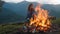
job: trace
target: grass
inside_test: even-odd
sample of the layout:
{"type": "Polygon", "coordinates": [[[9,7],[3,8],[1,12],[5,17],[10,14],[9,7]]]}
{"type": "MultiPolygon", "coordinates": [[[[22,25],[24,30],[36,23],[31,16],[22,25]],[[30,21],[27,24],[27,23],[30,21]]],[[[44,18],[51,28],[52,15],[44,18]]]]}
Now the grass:
{"type": "Polygon", "coordinates": [[[22,25],[20,24],[3,24],[5,25],[0,25],[0,34],[11,34],[17,32],[18,30],[22,25]]]}
{"type": "MultiPolygon", "coordinates": [[[[19,29],[22,25],[22,23],[11,23],[9,24],[0,24],[0,34],[14,34],[12,33],[18,32],[19,29]]],[[[53,23],[60,24],[60,18],[59,18],[55,20],[53,20],[53,23]]]]}
{"type": "Polygon", "coordinates": [[[60,18],[56,18],[58,19],[51,21],[56,24],[60,24],[60,18]]]}

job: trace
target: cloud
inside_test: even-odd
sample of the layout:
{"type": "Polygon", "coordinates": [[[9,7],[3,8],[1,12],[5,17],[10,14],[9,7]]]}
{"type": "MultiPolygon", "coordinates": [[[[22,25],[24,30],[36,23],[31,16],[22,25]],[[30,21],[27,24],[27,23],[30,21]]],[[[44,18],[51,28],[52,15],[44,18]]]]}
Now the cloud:
{"type": "Polygon", "coordinates": [[[44,4],[60,4],[60,0],[28,0],[26,1],[32,2],[36,2],[44,4]]]}
{"type": "MultiPolygon", "coordinates": [[[[37,2],[43,4],[60,4],[60,0],[24,0],[30,2],[37,2]]],[[[6,2],[11,2],[16,3],[24,1],[22,0],[2,0],[6,2]]]]}
{"type": "Polygon", "coordinates": [[[22,0],[3,0],[1,1],[9,2],[16,3],[24,1],[22,0]]]}
{"type": "Polygon", "coordinates": [[[51,0],[47,3],[50,4],[60,4],[60,0],[51,0]]]}

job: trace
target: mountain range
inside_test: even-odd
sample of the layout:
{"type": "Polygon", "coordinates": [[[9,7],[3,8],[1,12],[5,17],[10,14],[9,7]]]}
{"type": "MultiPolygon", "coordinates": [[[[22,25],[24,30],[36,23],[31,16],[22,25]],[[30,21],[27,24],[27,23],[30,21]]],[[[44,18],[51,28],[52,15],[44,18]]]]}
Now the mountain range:
{"type": "MultiPolygon", "coordinates": [[[[2,11],[0,13],[0,21],[1,23],[6,22],[10,22],[15,21],[24,20],[26,18],[28,10],[27,12],[28,5],[31,3],[34,4],[34,8],[38,3],[36,2],[32,2],[22,1],[24,2],[16,3],[9,3],[5,2],[2,8],[2,11]]],[[[41,8],[45,9],[49,11],[49,15],[57,17],[57,18],[60,17],[59,13],[60,15],[60,5],[56,5],[48,4],[43,4],[41,8]]]]}

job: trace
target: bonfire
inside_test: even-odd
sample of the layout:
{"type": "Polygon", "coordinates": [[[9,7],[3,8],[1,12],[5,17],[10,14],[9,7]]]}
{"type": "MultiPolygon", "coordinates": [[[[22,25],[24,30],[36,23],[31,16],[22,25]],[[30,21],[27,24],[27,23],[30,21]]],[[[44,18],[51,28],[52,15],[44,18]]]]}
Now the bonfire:
{"type": "MultiPolygon", "coordinates": [[[[51,27],[51,22],[49,18],[50,16],[49,17],[49,12],[48,11],[41,8],[41,5],[38,4],[35,8],[35,14],[34,12],[33,17],[31,17],[29,24],[29,26],[27,23],[25,28],[30,29],[29,30],[31,32],[37,32],[41,31],[45,32],[49,31],[49,30],[51,27]],[[28,27],[29,28],[27,28],[27,27],[28,27]]],[[[27,31],[28,31],[27,29],[26,32],[27,31]]]]}
{"type": "Polygon", "coordinates": [[[37,26],[36,30],[39,29],[40,31],[44,31],[45,32],[50,29],[51,22],[50,21],[48,18],[49,18],[49,15],[47,14],[49,14],[47,10],[42,9],[40,5],[37,5],[35,9],[35,10],[37,14],[34,14],[32,18],[31,16],[30,23],[30,25],[34,25],[36,28],[37,26]]]}

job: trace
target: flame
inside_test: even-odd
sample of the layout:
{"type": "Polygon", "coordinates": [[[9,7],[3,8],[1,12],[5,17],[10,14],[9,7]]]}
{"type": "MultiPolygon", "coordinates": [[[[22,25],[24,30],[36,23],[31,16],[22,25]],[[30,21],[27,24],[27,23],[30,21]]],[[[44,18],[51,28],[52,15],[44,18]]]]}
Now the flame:
{"type": "Polygon", "coordinates": [[[40,5],[37,5],[35,9],[35,12],[37,13],[33,14],[33,18],[32,16],[30,20],[30,25],[35,25],[37,28],[39,25],[39,30],[43,31],[47,31],[50,27],[50,23],[51,25],[49,18],[48,20],[49,15],[47,14],[49,14],[47,10],[42,9],[40,5]]]}

